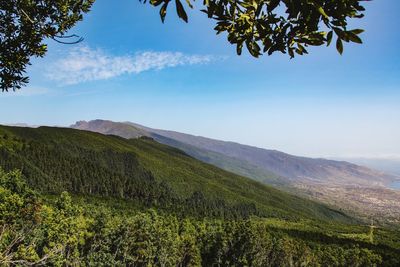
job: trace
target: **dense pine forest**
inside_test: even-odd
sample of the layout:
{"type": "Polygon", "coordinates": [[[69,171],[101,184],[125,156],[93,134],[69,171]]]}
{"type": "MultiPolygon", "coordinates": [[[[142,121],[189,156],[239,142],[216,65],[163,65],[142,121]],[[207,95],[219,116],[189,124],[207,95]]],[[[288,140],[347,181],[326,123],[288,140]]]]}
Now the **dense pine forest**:
{"type": "Polygon", "coordinates": [[[36,128],[0,127],[0,165],[7,171],[18,169],[27,177],[28,184],[40,192],[53,194],[66,191],[76,194],[109,197],[131,200],[138,205],[148,208],[153,207],[187,215],[227,217],[244,217],[252,215],[297,219],[305,216],[322,219],[331,219],[343,222],[355,221],[346,215],[329,207],[285,193],[247,178],[230,173],[208,164],[203,163],[174,148],[160,144],[149,138],[129,139],[70,129],[44,127],[36,128]]]}
{"type": "Polygon", "coordinates": [[[21,265],[80,266],[400,266],[400,230],[374,227],[327,206],[297,197],[195,160],[179,150],[160,144],[149,138],[127,139],[71,129],[41,127],[37,129],[0,126],[0,265],[8,266],[21,265]]]}

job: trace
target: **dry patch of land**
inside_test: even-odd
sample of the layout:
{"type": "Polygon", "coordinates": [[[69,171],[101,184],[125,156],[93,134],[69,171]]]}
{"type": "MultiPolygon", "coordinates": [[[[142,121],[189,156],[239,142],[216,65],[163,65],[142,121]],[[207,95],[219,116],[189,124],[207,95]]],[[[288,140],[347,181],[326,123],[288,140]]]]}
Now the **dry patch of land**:
{"type": "Polygon", "coordinates": [[[321,184],[315,183],[297,183],[294,186],[305,194],[314,199],[327,203],[347,212],[354,213],[359,216],[368,219],[372,219],[378,222],[400,223],[400,191],[381,187],[350,186],[321,184]]]}

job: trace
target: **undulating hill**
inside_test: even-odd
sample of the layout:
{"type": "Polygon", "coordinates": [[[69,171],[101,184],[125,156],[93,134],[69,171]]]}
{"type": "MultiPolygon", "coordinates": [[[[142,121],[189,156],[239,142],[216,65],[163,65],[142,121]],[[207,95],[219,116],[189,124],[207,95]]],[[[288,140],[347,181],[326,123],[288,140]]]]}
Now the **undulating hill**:
{"type": "Polygon", "coordinates": [[[222,141],[170,131],[153,129],[137,124],[128,122],[122,123],[100,120],[96,120],[88,122],[79,122],[71,127],[97,132],[106,133],[111,129],[113,134],[127,138],[134,138],[141,134],[145,136],[150,136],[161,143],[178,148],[195,158],[214,165],[231,172],[248,177],[266,184],[275,186],[298,195],[327,203],[353,213],[361,217],[371,218],[384,222],[392,222],[396,223],[400,221],[400,203],[399,192],[388,188],[398,177],[344,161],[340,161],[300,157],[273,150],[269,150],[228,142],[222,141]],[[371,195],[365,193],[369,191],[371,195]]]}
{"type": "Polygon", "coordinates": [[[281,186],[287,185],[289,181],[286,177],[282,177],[248,162],[244,160],[231,157],[224,155],[224,154],[201,148],[156,133],[150,130],[152,129],[130,123],[123,123],[104,120],[94,120],[89,122],[83,121],[79,121],[75,124],[70,126],[71,128],[96,132],[106,134],[111,134],[127,138],[136,138],[139,136],[150,136],[159,142],[182,150],[189,155],[204,162],[211,164],[223,169],[270,185],[281,186]]]}
{"type": "Polygon", "coordinates": [[[89,122],[81,121],[70,127],[74,128],[98,132],[105,134],[112,134],[128,138],[134,138],[140,136],[150,136],[162,143],[179,148],[194,157],[203,161],[233,172],[267,183],[277,185],[287,184],[295,182],[328,183],[334,185],[355,186],[384,186],[388,185],[399,177],[344,161],[300,157],[287,154],[279,151],[263,149],[240,144],[232,142],[221,141],[208,138],[170,131],[155,129],[128,122],[124,123],[119,123],[101,120],[95,120],[89,122]]]}
{"type": "Polygon", "coordinates": [[[316,158],[311,158],[295,156],[275,150],[271,150],[254,147],[233,142],[228,142],[171,131],[153,129],[135,124],[130,123],[137,128],[182,142],[202,149],[219,153],[227,156],[245,161],[261,169],[269,171],[279,176],[288,178],[295,181],[308,181],[337,184],[352,185],[386,185],[393,181],[396,177],[374,170],[344,161],[339,161],[316,158]]]}
{"type": "Polygon", "coordinates": [[[368,225],[328,206],[272,188],[250,179],[226,171],[198,160],[179,149],[159,143],[147,136],[130,139],[75,129],[47,127],[31,128],[0,126],[0,256],[0,265],[13,266],[15,262],[22,265],[109,266],[308,266],[400,266],[400,236],[397,225],[390,228],[368,225]]]}
{"type": "MultiPolygon", "coordinates": [[[[259,148],[232,142],[223,141],[171,131],[155,129],[128,122],[124,123],[115,123],[110,121],[98,120],[87,122],[80,122],[70,127],[74,128],[98,132],[105,134],[113,134],[127,138],[133,138],[139,135],[151,136],[158,141],[173,146],[178,147],[194,157],[207,162],[224,168],[222,161],[232,163],[226,164],[225,169],[237,172],[234,167],[229,167],[229,165],[237,166],[239,161],[243,166],[245,170],[240,174],[255,178],[254,175],[248,173],[252,170],[256,169],[258,173],[262,173],[262,175],[277,178],[282,182],[302,182],[325,183],[340,185],[355,185],[382,186],[387,185],[397,178],[393,175],[388,174],[344,161],[339,161],[316,158],[311,158],[295,156],[278,151],[259,148]]],[[[265,179],[257,177],[257,181],[265,179]]]]}
{"type": "Polygon", "coordinates": [[[286,193],[244,177],[228,172],[200,161],[175,148],[161,144],[148,137],[129,139],[86,131],[64,128],[41,127],[36,128],[10,127],[0,126],[0,166],[7,170],[20,169],[27,178],[30,185],[45,193],[57,193],[65,190],[72,193],[130,200],[140,207],[154,207],[188,215],[228,217],[245,217],[251,215],[285,218],[310,218],[341,221],[352,221],[352,219],[344,214],[327,206],[286,193]]]}

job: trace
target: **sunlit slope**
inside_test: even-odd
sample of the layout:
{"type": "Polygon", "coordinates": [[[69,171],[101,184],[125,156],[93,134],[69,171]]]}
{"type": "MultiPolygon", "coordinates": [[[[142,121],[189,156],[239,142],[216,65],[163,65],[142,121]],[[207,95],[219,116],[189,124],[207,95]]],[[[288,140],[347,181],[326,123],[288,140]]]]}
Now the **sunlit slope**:
{"type": "Polygon", "coordinates": [[[142,136],[148,136],[153,138],[158,142],[181,150],[193,157],[199,160],[216,166],[229,172],[232,172],[241,176],[244,176],[269,185],[280,186],[286,186],[291,181],[285,177],[277,175],[265,169],[250,163],[243,159],[228,156],[224,154],[207,149],[203,149],[189,143],[185,143],[185,138],[182,142],[177,139],[170,138],[161,134],[157,134],[156,130],[131,123],[123,123],[97,119],[98,120],[86,121],[79,121],[72,125],[71,128],[96,132],[109,135],[116,135],[125,138],[136,138],[142,136]]]}
{"type": "Polygon", "coordinates": [[[274,186],[286,186],[301,183],[313,183],[346,186],[386,186],[399,178],[395,176],[343,161],[338,161],[316,158],[299,157],[278,151],[254,147],[237,143],[218,140],[172,131],[155,129],[129,122],[116,122],[104,120],[93,120],[88,122],[82,121],[70,126],[77,129],[93,131],[105,134],[112,134],[127,138],[135,138],[141,136],[151,136],[158,142],[181,149],[190,155],[200,160],[231,172],[274,186]]]}
{"type": "Polygon", "coordinates": [[[186,210],[193,208],[192,213],[199,212],[206,215],[216,215],[225,214],[227,210],[236,216],[247,215],[271,216],[292,219],[304,217],[318,219],[345,221],[353,220],[341,213],[321,204],[291,195],[249,179],[228,172],[195,159],[180,150],[156,142],[149,138],[130,139],[71,129],[45,127],[35,128],[10,127],[0,126],[0,165],[6,169],[20,168],[28,178],[30,184],[41,191],[53,193],[66,190],[72,193],[131,199],[145,206],[158,206],[175,210],[186,210]]]}

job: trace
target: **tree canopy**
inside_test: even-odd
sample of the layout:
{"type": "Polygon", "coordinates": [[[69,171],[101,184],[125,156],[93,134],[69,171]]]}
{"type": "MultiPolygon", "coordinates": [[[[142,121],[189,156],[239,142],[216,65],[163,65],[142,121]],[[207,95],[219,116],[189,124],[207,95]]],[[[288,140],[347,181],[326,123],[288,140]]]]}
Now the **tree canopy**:
{"type": "Polygon", "coordinates": [[[304,219],[294,221],[270,218],[253,217],[239,220],[206,217],[199,219],[187,215],[179,216],[153,209],[140,210],[132,203],[122,201],[116,198],[91,198],[87,195],[76,196],[65,192],[55,195],[46,195],[29,187],[20,171],[5,172],[0,167],[0,266],[240,266],[400,266],[399,233],[388,229],[379,229],[376,233],[376,242],[368,238],[368,227],[364,226],[328,223],[304,219]]]}
{"type": "Polygon", "coordinates": [[[67,36],[66,34],[82,17],[83,13],[87,13],[95,0],[40,0],[36,1],[24,0],[0,0],[0,76],[1,80],[0,89],[4,91],[20,89],[22,85],[28,83],[29,79],[24,75],[27,65],[29,65],[31,57],[43,57],[47,50],[47,46],[44,41],[49,38],[59,42],[64,42],[66,41],[72,43],[77,42],[81,39],[73,40],[69,39],[77,37],[73,35],[67,36]]]}
{"type": "MultiPolygon", "coordinates": [[[[204,0],[202,11],[211,19],[216,21],[215,31],[219,34],[225,33],[229,42],[236,46],[237,54],[241,55],[244,45],[252,56],[258,57],[265,53],[270,55],[276,52],[287,54],[292,58],[296,55],[303,55],[308,53],[306,47],[312,46],[330,45],[335,36],[336,49],[341,55],[343,51],[343,42],[363,43],[358,35],[364,30],[348,28],[348,20],[354,18],[362,18],[364,9],[361,3],[368,0],[204,0]]],[[[25,73],[32,57],[43,57],[47,50],[46,42],[50,39],[58,42],[71,44],[79,42],[83,39],[75,35],[68,35],[68,31],[79,21],[83,19],[83,14],[88,12],[95,0],[40,0],[36,1],[24,0],[0,0],[0,87],[2,91],[14,90],[19,89],[30,81],[25,73]]],[[[165,21],[168,8],[171,4],[171,0],[149,0],[151,5],[160,7],[160,20],[165,21]]],[[[188,22],[188,17],[184,6],[180,0],[175,0],[176,13],[183,21],[188,22]]],[[[194,8],[191,0],[186,0],[186,5],[190,8],[194,8]]]]}

